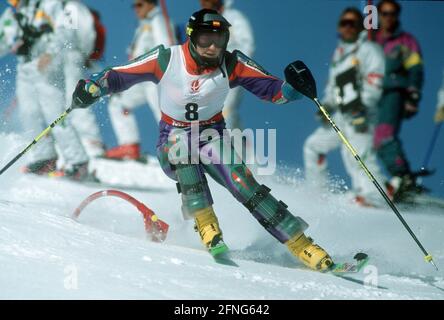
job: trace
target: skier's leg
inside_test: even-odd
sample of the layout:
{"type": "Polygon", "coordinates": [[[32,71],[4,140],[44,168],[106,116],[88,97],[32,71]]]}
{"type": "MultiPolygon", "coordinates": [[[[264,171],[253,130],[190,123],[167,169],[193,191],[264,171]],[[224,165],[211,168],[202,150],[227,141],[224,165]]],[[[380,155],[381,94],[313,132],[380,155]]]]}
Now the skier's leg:
{"type": "Polygon", "coordinates": [[[403,150],[401,142],[399,138],[399,133],[402,119],[403,105],[403,98],[401,92],[393,90],[393,91],[384,92],[379,104],[379,117],[377,126],[375,130],[374,144],[379,156],[392,176],[401,176],[410,172],[409,164],[403,150]]]}
{"type": "Polygon", "coordinates": [[[325,251],[318,246],[313,244],[312,240],[304,236],[304,232],[309,226],[302,218],[292,215],[288,209],[286,204],[273,197],[270,193],[270,189],[264,185],[260,185],[255,179],[250,171],[238,156],[230,142],[223,142],[223,139],[213,138],[206,146],[207,149],[200,155],[205,169],[215,180],[219,182],[232,193],[234,197],[246,207],[265,229],[279,241],[287,245],[291,253],[302,260],[304,264],[314,269],[327,269],[332,263],[331,259],[325,251]]]}
{"type": "Polygon", "coordinates": [[[339,146],[340,142],[335,132],[329,127],[325,126],[321,126],[313,132],[305,141],[303,149],[303,154],[306,180],[310,183],[319,186],[326,186],[327,182],[327,173],[328,169],[327,154],[339,146]]]}
{"type": "MultiPolygon", "coordinates": [[[[104,149],[99,127],[94,113],[91,108],[86,108],[84,109],[78,109],[70,114],[71,121],[74,127],[77,131],[80,137],[82,143],[89,157],[97,157],[103,155],[104,149]]],[[[67,104],[70,104],[72,99],[72,94],[76,86],[78,80],[83,78],[85,69],[84,65],[85,59],[83,54],[75,50],[69,50],[65,55],[64,67],[65,85],[65,91],[67,104]]]]}
{"type": "Polygon", "coordinates": [[[415,180],[411,171],[409,163],[403,149],[399,136],[400,129],[403,117],[403,112],[404,98],[402,92],[398,90],[392,90],[384,92],[379,104],[379,117],[377,126],[375,130],[374,145],[380,158],[391,175],[389,194],[395,200],[402,199],[404,192],[415,190],[416,185],[415,180]]]}
{"type": "MultiPolygon", "coordinates": [[[[16,90],[18,109],[19,110],[21,123],[27,140],[31,141],[47,126],[39,104],[36,99],[37,93],[35,86],[36,77],[33,76],[33,71],[29,64],[19,64],[17,67],[16,90]]],[[[57,154],[54,145],[54,141],[52,135],[47,135],[36,144],[28,153],[29,158],[28,163],[25,168],[25,171],[40,174],[44,174],[56,169],[57,154]]]]}
{"type": "MultiPolygon", "coordinates": [[[[77,166],[84,165],[88,162],[88,157],[79,138],[68,117],[63,123],[54,127],[52,133],[63,157],[66,162],[68,171],[77,166]]],[[[55,79],[61,79],[56,77],[57,73],[54,74],[45,74],[35,85],[37,93],[37,99],[40,105],[46,124],[50,123],[58,116],[64,112],[65,106],[64,91],[53,83],[57,83],[55,79]]]]}
{"type": "Polygon", "coordinates": [[[107,151],[107,157],[121,159],[136,159],[140,158],[140,137],[136,118],[133,112],[134,109],[146,103],[146,83],[137,84],[126,91],[112,96],[109,103],[109,110],[111,121],[118,143],[118,147],[111,149],[107,151]]]}
{"type": "Polygon", "coordinates": [[[162,168],[168,176],[177,182],[177,188],[182,198],[182,212],[185,219],[195,219],[195,227],[201,238],[202,243],[211,250],[217,249],[221,250],[226,248],[222,240],[222,235],[217,218],[212,207],[213,201],[204,173],[200,165],[188,163],[188,155],[184,156],[183,163],[178,163],[173,165],[169,159],[169,153],[172,148],[180,139],[174,139],[168,140],[169,133],[172,127],[161,123],[161,133],[160,140],[157,147],[157,155],[162,168]]]}
{"type": "MultiPolygon", "coordinates": [[[[369,205],[378,202],[379,196],[372,182],[351,153],[345,145],[341,145],[341,153],[345,168],[351,178],[352,184],[352,189],[354,192],[355,200],[364,205],[369,205]]],[[[374,130],[371,126],[368,132],[362,133],[356,132],[354,128],[351,124],[344,124],[342,129],[344,133],[354,147],[369,170],[373,175],[377,181],[385,181],[385,179],[381,172],[377,159],[376,152],[373,147],[373,134],[374,130]]]]}

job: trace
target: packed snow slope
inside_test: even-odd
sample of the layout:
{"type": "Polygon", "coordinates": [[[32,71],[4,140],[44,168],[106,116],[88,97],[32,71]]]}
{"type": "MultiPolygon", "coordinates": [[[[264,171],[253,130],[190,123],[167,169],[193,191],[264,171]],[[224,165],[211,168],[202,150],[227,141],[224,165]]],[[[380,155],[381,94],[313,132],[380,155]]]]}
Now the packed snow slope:
{"type": "MultiPolygon", "coordinates": [[[[422,207],[403,211],[406,219],[419,238],[433,255],[441,271],[437,271],[423,261],[422,254],[391,211],[384,209],[366,209],[350,204],[345,195],[326,193],[322,194],[306,185],[297,172],[288,169],[277,178],[260,178],[261,182],[270,186],[274,195],[288,204],[291,211],[305,218],[311,224],[307,233],[323,246],[339,261],[348,260],[358,251],[367,252],[371,257],[371,264],[364,273],[349,275],[347,279],[305,270],[292,257],[284,247],[267,234],[242,205],[236,203],[229,193],[211,181],[215,204],[226,242],[235,253],[237,266],[217,264],[202,248],[191,221],[184,221],[180,212],[180,199],[172,184],[162,181],[162,188],[156,188],[155,180],[150,191],[124,190],[153,209],[161,218],[170,224],[170,231],[166,242],[160,244],[147,241],[141,217],[132,206],[117,198],[102,198],[88,206],[76,222],[70,217],[80,202],[92,193],[107,188],[93,185],[88,186],[67,181],[30,176],[19,173],[20,162],[0,177],[0,299],[264,299],[444,299],[444,209],[422,207]],[[361,284],[369,277],[374,280],[371,286],[361,284]]],[[[26,143],[17,136],[0,134],[0,166],[6,164],[26,143]]]]}

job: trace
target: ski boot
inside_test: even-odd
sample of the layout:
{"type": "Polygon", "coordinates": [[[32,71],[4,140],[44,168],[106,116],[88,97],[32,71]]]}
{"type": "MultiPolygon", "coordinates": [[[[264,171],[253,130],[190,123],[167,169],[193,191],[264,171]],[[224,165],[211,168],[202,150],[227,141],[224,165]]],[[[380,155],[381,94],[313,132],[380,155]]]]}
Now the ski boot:
{"type": "Polygon", "coordinates": [[[56,171],[56,165],[57,159],[51,159],[47,160],[43,160],[34,162],[26,166],[21,168],[22,173],[29,173],[43,176],[48,175],[52,172],[56,171]]]}
{"type": "Polygon", "coordinates": [[[106,158],[120,160],[137,160],[141,159],[141,157],[140,144],[136,143],[137,144],[127,144],[115,147],[110,149],[106,151],[105,156],[106,158]]]}
{"type": "Polygon", "coordinates": [[[333,266],[333,262],[331,258],[326,251],[317,244],[313,244],[313,240],[303,234],[299,234],[286,242],[287,247],[291,253],[302,261],[304,265],[305,265],[311,269],[318,271],[325,271],[333,266]]]}
{"type": "Polygon", "coordinates": [[[212,207],[210,207],[200,210],[195,213],[195,231],[199,233],[202,242],[209,251],[213,257],[221,254],[227,251],[228,249],[227,245],[224,243],[221,230],[220,230],[217,218],[212,207]]]}
{"type": "Polygon", "coordinates": [[[61,178],[61,177],[78,182],[99,182],[99,180],[95,177],[95,173],[89,173],[88,166],[88,162],[78,164],[72,165],[71,169],[63,169],[56,171],[52,172],[50,176],[56,178],[61,178]]]}
{"type": "Polygon", "coordinates": [[[416,183],[416,178],[412,174],[408,173],[401,176],[393,176],[389,183],[386,184],[387,193],[392,201],[396,202],[400,202],[407,201],[415,195],[413,194],[419,194],[425,192],[425,188],[422,187],[416,183]]]}

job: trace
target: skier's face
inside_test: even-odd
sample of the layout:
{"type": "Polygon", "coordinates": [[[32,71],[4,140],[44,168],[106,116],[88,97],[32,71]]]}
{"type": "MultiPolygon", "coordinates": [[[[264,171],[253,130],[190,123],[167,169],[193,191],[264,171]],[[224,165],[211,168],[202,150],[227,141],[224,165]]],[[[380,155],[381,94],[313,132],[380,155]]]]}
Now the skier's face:
{"type": "Polygon", "coordinates": [[[223,48],[219,48],[213,43],[208,47],[204,48],[197,45],[196,48],[197,53],[202,57],[210,59],[216,59],[221,55],[222,49],[223,48]]]}
{"type": "Polygon", "coordinates": [[[340,35],[342,40],[349,42],[353,42],[357,40],[360,29],[359,22],[360,24],[358,17],[354,14],[350,12],[345,14],[341,17],[341,18],[338,25],[338,31],[340,35]]]}
{"type": "Polygon", "coordinates": [[[218,10],[221,8],[221,2],[218,0],[200,0],[201,6],[203,9],[207,9],[218,10]]]}
{"type": "Polygon", "coordinates": [[[134,9],[137,16],[139,20],[146,18],[147,14],[151,11],[154,6],[153,4],[148,2],[144,0],[135,0],[132,6],[133,6],[134,9]]]}
{"type": "Polygon", "coordinates": [[[388,3],[384,3],[381,7],[379,12],[379,16],[381,27],[383,30],[392,31],[396,26],[398,22],[398,18],[399,14],[396,7],[392,4],[388,3]]]}

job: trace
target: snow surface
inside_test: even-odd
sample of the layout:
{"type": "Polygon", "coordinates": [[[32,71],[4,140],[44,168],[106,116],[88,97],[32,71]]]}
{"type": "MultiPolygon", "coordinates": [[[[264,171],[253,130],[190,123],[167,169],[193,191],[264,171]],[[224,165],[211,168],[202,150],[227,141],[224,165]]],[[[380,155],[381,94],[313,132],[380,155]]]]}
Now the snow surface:
{"type": "MultiPolygon", "coordinates": [[[[320,193],[305,184],[298,171],[287,168],[278,177],[258,179],[271,187],[274,195],[288,204],[291,211],[303,217],[310,225],[307,233],[323,246],[339,261],[348,260],[358,251],[368,252],[372,261],[364,273],[350,275],[346,279],[306,270],[250,216],[247,210],[233,199],[229,193],[211,181],[215,205],[227,244],[234,251],[236,266],[217,264],[203,249],[190,221],[184,221],[180,212],[180,198],[171,186],[150,191],[124,190],[153,209],[163,220],[170,224],[170,231],[166,242],[159,244],[148,241],[140,215],[133,207],[119,198],[102,198],[88,206],[77,221],[70,218],[74,210],[89,194],[108,188],[83,185],[67,181],[30,176],[18,173],[22,160],[0,177],[0,299],[444,299],[444,210],[424,207],[403,211],[404,216],[426,248],[432,253],[440,271],[435,271],[431,265],[424,262],[422,254],[390,210],[359,208],[349,202],[344,194],[320,193]],[[369,278],[379,280],[366,286],[369,278]]],[[[0,134],[0,166],[5,164],[27,143],[18,136],[0,134]]]]}

